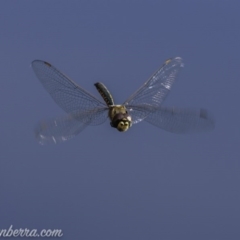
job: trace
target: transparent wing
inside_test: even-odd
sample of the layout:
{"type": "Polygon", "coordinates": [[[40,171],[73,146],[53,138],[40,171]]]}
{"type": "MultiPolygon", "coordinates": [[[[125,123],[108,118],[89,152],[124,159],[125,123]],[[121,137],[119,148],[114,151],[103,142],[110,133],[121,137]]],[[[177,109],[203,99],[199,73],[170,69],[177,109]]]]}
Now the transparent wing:
{"type": "Polygon", "coordinates": [[[99,109],[107,109],[105,104],[100,101],[89,93],[83,89],[62,73],[49,63],[40,60],[36,60],[32,62],[32,67],[36,75],[44,87],[49,93],[53,99],[62,109],[68,113],[78,113],[79,111],[86,112],[92,109],[98,108],[99,109]]]}
{"type": "Polygon", "coordinates": [[[147,106],[159,107],[164,100],[171,89],[174,82],[179,71],[183,66],[183,62],[180,57],[176,57],[171,59],[166,60],[162,66],[143,84],[143,86],[127,99],[124,104],[130,112],[134,123],[142,121],[151,111],[146,111],[149,109],[145,107],[145,111],[141,111],[143,110],[142,106],[147,106]],[[139,109],[138,106],[141,106],[139,109]]]}
{"type": "Polygon", "coordinates": [[[215,121],[208,111],[204,109],[197,110],[187,109],[173,108],[161,107],[159,109],[152,113],[147,116],[144,120],[155,126],[167,131],[180,134],[187,133],[194,133],[198,132],[209,131],[213,129],[215,125],[215,121]]]}
{"type": "Polygon", "coordinates": [[[66,116],[40,122],[36,127],[35,130],[35,136],[39,143],[42,144],[53,143],[57,143],[69,140],[70,139],[79,134],[86,126],[91,125],[95,125],[93,124],[95,120],[96,119],[97,119],[97,123],[100,124],[104,122],[106,120],[107,116],[107,111],[103,110],[104,111],[95,111],[95,113],[90,112],[92,113],[91,114],[89,118],[89,114],[81,113],[83,112],[76,114],[70,114],[66,116]]]}

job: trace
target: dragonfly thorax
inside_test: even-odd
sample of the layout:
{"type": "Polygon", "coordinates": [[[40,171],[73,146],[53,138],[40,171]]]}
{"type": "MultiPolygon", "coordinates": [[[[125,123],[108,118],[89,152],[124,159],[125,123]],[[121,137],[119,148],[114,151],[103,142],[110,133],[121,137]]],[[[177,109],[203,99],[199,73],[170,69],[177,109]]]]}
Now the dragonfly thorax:
{"type": "Polygon", "coordinates": [[[132,126],[131,117],[128,113],[126,107],[122,105],[114,105],[109,107],[109,117],[111,121],[110,124],[112,127],[117,128],[120,132],[126,131],[132,126]]]}

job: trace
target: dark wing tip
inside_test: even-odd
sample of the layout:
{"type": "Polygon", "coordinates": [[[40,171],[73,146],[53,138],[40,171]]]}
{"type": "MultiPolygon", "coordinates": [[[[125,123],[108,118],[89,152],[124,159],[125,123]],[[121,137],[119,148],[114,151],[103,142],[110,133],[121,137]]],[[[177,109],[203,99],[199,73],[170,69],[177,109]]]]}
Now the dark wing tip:
{"type": "Polygon", "coordinates": [[[168,64],[169,63],[173,61],[177,61],[178,62],[182,64],[179,66],[183,67],[184,66],[183,63],[183,58],[179,57],[173,57],[168,59],[164,62],[168,64]]]}
{"type": "Polygon", "coordinates": [[[96,82],[95,84],[94,82],[94,86],[99,87],[97,86],[104,85],[100,82],[96,82]]]}
{"type": "Polygon", "coordinates": [[[199,114],[200,118],[207,119],[212,119],[213,121],[214,118],[212,114],[212,113],[207,110],[203,108],[202,109],[201,107],[200,112],[199,114]]]}
{"type": "Polygon", "coordinates": [[[204,119],[208,121],[209,123],[209,125],[210,129],[214,129],[215,127],[216,122],[214,117],[212,113],[205,109],[200,109],[199,117],[202,119],[204,119]]]}
{"type": "Polygon", "coordinates": [[[200,118],[207,119],[209,114],[207,113],[209,112],[205,109],[200,109],[200,118]]]}
{"type": "Polygon", "coordinates": [[[34,62],[33,60],[31,64],[32,66],[37,63],[42,63],[48,66],[49,67],[53,66],[49,63],[45,61],[39,60],[34,60],[34,62]]]}
{"type": "Polygon", "coordinates": [[[48,66],[49,67],[51,67],[51,64],[45,61],[44,60],[44,64],[48,66]]]}

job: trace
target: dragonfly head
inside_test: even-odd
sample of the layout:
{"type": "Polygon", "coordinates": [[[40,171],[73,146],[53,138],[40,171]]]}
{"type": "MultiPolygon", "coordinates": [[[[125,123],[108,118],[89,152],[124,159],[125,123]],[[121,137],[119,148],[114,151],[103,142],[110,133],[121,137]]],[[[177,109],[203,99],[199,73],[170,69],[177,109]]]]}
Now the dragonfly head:
{"type": "Polygon", "coordinates": [[[124,118],[120,120],[117,126],[117,128],[120,132],[124,132],[128,130],[130,127],[130,121],[125,118],[124,118]]]}
{"type": "Polygon", "coordinates": [[[120,114],[116,114],[112,120],[112,122],[110,123],[112,127],[117,128],[120,132],[124,132],[128,130],[132,125],[131,118],[128,114],[124,114],[118,113],[120,114]]]}

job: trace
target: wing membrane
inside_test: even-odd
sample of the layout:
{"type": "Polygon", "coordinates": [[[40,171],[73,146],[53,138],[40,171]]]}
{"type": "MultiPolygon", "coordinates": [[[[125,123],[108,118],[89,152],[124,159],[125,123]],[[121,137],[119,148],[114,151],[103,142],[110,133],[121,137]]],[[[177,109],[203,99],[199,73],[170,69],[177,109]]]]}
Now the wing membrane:
{"type": "Polygon", "coordinates": [[[178,57],[166,60],[164,64],[145,82],[141,88],[126,100],[124,104],[127,105],[140,105],[144,104],[153,106],[158,107],[163,101],[170,90],[172,86],[181,67],[183,67],[183,63],[181,58],[179,57],[178,57]]]}
{"type": "Polygon", "coordinates": [[[107,118],[107,114],[106,110],[100,111],[95,110],[95,113],[90,113],[92,114],[79,112],[78,114],[70,114],[66,116],[52,119],[46,121],[42,121],[36,126],[35,131],[35,135],[37,139],[40,144],[55,143],[66,141],[72,138],[80,133],[86,126],[91,125],[95,125],[103,123],[106,119],[107,118]]]}
{"type": "Polygon", "coordinates": [[[106,110],[106,105],[79,86],[49,63],[40,60],[36,60],[32,62],[32,67],[36,75],[44,87],[49,93],[53,99],[62,109],[68,113],[72,113],[80,111],[87,111],[91,109],[98,108],[105,108],[106,110]]]}
{"type": "Polygon", "coordinates": [[[166,60],[164,64],[144,83],[142,87],[127,99],[124,104],[131,113],[133,118],[133,122],[139,122],[143,120],[151,111],[147,111],[147,107],[144,112],[142,109],[143,106],[147,106],[156,108],[159,107],[164,100],[171,89],[174,82],[179,71],[183,65],[182,59],[179,57],[166,60]],[[137,106],[141,106],[140,108],[137,106]]]}
{"type": "Polygon", "coordinates": [[[194,133],[198,132],[209,131],[213,129],[215,125],[215,122],[211,114],[204,109],[196,110],[188,109],[172,108],[162,107],[148,115],[148,117],[144,119],[151,124],[162,129],[170,132],[182,134],[185,133],[194,133]]]}

